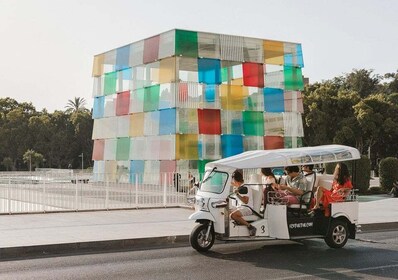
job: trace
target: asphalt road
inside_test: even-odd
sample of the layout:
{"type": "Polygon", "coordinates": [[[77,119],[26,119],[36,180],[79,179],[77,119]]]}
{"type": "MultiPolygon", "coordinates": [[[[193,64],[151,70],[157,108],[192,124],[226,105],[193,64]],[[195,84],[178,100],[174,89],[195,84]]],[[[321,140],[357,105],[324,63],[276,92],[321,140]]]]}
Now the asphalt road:
{"type": "Polygon", "coordinates": [[[300,243],[285,241],[216,244],[211,251],[205,254],[201,254],[188,247],[171,248],[151,250],[68,256],[51,257],[0,262],[0,279],[126,279],[140,280],[145,279],[232,279],[246,280],[251,279],[385,279],[396,279],[398,274],[398,230],[391,230],[359,234],[357,240],[349,240],[346,246],[341,249],[331,249],[321,240],[306,240],[300,243]]]}

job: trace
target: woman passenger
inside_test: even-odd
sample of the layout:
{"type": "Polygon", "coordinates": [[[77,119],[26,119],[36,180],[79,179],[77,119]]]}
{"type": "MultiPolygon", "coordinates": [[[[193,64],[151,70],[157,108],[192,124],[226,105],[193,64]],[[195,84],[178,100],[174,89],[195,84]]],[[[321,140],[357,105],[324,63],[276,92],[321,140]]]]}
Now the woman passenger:
{"type": "Polygon", "coordinates": [[[350,179],[350,175],[346,164],[342,163],[338,163],[335,168],[334,173],[334,179],[332,184],[332,188],[330,190],[324,187],[320,186],[318,189],[316,196],[316,202],[312,210],[319,209],[321,201],[325,210],[325,215],[326,217],[330,216],[330,212],[329,205],[332,202],[338,202],[344,200],[348,190],[352,189],[352,184],[350,179]]]}

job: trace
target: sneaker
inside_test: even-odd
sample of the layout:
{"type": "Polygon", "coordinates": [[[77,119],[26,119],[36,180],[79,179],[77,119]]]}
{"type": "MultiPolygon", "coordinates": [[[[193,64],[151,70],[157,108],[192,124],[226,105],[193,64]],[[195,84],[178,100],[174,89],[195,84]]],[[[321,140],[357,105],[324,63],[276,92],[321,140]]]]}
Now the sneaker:
{"type": "Polygon", "coordinates": [[[257,230],[254,226],[250,225],[248,228],[249,232],[250,237],[251,236],[255,236],[256,234],[256,230],[257,230]]]}

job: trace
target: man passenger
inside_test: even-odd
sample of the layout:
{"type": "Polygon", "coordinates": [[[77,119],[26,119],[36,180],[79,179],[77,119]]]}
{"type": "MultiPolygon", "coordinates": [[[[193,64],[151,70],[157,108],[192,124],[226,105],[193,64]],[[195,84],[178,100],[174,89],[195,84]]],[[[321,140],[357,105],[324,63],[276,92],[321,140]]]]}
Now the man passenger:
{"type": "Polygon", "coordinates": [[[231,183],[234,188],[234,191],[237,202],[237,207],[233,207],[231,214],[231,218],[237,222],[238,224],[247,226],[250,236],[255,236],[256,232],[256,228],[246,221],[243,217],[246,216],[252,215],[253,201],[252,190],[248,187],[244,185],[243,175],[239,171],[235,171],[232,175],[232,181],[231,183]]]}

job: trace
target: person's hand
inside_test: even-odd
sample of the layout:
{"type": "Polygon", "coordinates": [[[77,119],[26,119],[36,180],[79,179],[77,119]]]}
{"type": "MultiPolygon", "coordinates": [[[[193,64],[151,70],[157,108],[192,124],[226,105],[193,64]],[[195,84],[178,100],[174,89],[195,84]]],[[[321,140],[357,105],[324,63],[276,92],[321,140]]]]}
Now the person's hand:
{"type": "Polygon", "coordinates": [[[287,189],[287,185],[282,184],[280,185],[279,186],[279,190],[286,190],[287,189]]]}
{"type": "Polygon", "coordinates": [[[272,187],[275,191],[279,189],[279,185],[275,183],[272,183],[271,187],[272,185],[272,187]]]}
{"type": "Polygon", "coordinates": [[[239,192],[239,188],[234,188],[233,192],[236,194],[239,192]]]}

